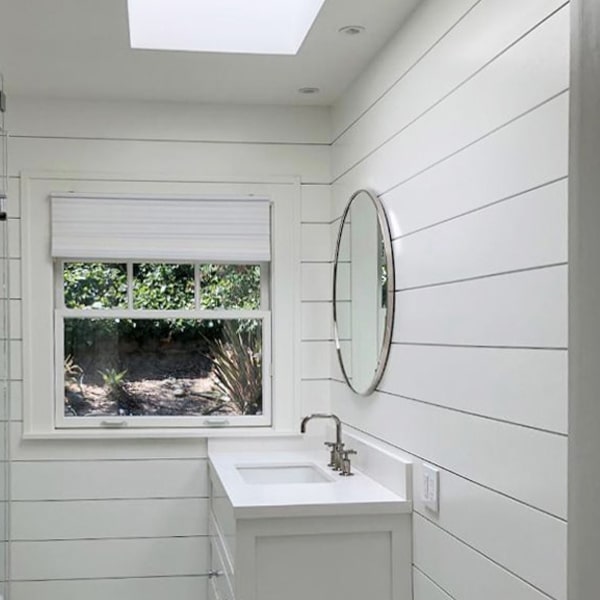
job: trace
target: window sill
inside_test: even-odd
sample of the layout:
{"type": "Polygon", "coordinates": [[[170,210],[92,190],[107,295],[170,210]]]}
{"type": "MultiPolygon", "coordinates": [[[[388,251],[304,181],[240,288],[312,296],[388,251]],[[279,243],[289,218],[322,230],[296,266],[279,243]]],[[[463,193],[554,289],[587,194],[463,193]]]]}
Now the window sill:
{"type": "Polygon", "coordinates": [[[34,432],[23,430],[22,440],[89,440],[112,439],[197,439],[220,438],[288,438],[295,439],[301,436],[300,431],[282,430],[276,430],[269,428],[239,428],[216,428],[210,429],[204,428],[176,429],[172,428],[150,429],[110,429],[106,430],[92,429],[38,431],[34,432]]]}

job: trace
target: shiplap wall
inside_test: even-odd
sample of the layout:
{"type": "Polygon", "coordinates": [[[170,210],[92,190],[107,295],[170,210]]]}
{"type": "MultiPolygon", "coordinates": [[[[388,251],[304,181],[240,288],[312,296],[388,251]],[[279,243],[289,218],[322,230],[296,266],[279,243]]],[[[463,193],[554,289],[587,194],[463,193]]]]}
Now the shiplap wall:
{"type": "Polygon", "coordinates": [[[312,109],[193,107],[141,104],[12,100],[11,105],[11,183],[10,220],[12,449],[12,600],[204,598],[206,566],[206,444],[201,441],[21,441],[20,220],[18,178],[19,171],[154,172],[192,178],[197,176],[266,178],[299,175],[302,179],[302,379],[303,413],[327,407],[328,395],[345,422],[411,454],[416,459],[415,490],[419,495],[421,459],[441,467],[441,512],[436,517],[416,501],[414,589],[416,600],[565,600],[566,490],[566,207],[568,75],[568,8],[553,0],[454,0],[442,3],[426,0],[396,37],[342,98],[333,112],[333,152],[327,111],[312,109]],[[392,221],[398,280],[398,313],[389,370],[375,395],[366,400],[347,393],[331,358],[331,248],[338,217],[350,192],[366,186],[381,194],[392,221]],[[328,202],[333,171],[333,210],[328,202]]]}
{"type": "MultiPolygon", "coordinates": [[[[402,29],[334,107],[332,217],[338,217],[352,190],[368,186],[381,196],[391,220],[397,277],[395,329],[387,372],[373,397],[355,398],[342,383],[337,362],[332,362],[332,406],[345,423],[415,457],[414,600],[566,600],[567,320],[567,194],[569,42],[569,7],[561,0],[453,0],[449,2],[425,1],[402,29]],[[420,502],[422,461],[437,465],[441,470],[439,515],[431,512],[420,502]]],[[[339,223],[332,221],[332,240],[339,223]]]]}
{"type": "Polygon", "coordinates": [[[12,421],[11,426],[11,554],[12,600],[104,600],[108,598],[119,600],[201,600],[206,597],[206,574],[208,570],[206,440],[23,441],[21,437],[22,406],[19,172],[118,172],[127,180],[139,173],[193,181],[200,177],[222,182],[246,178],[254,182],[279,176],[300,176],[302,183],[302,261],[297,276],[302,278],[302,412],[321,409],[329,394],[328,340],[332,337],[322,312],[330,307],[321,290],[329,276],[330,179],[329,114],[325,109],[285,109],[274,107],[198,107],[177,105],[44,101],[12,98],[8,125],[10,132],[10,246],[12,371],[11,376],[12,421]],[[322,359],[315,358],[315,349],[320,349],[322,359]]]}
{"type": "MultiPolygon", "coordinates": [[[[0,222],[0,594],[5,594],[6,567],[5,563],[7,544],[7,513],[8,507],[7,496],[6,475],[8,467],[6,442],[8,438],[9,423],[7,417],[8,412],[9,390],[10,383],[8,369],[10,336],[8,331],[9,325],[7,318],[9,306],[12,302],[8,288],[9,269],[8,256],[8,222],[0,222]]],[[[3,148],[0,148],[0,160],[3,160],[3,148]]],[[[0,184],[0,190],[4,191],[2,182],[0,184]]],[[[4,139],[0,136],[0,142],[1,146],[4,139]]],[[[0,166],[0,176],[3,175],[0,166]]]]}
{"type": "MultiPolygon", "coordinates": [[[[9,290],[8,228],[8,220],[3,220],[0,224],[0,594],[6,595],[6,586],[7,528],[8,507],[6,478],[8,473],[9,464],[7,460],[9,422],[7,417],[8,413],[10,385],[9,360],[10,336],[9,332],[8,311],[12,302],[9,290]]],[[[6,160],[7,140],[3,115],[0,115],[0,191],[3,195],[7,194],[7,183],[6,160]]]]}

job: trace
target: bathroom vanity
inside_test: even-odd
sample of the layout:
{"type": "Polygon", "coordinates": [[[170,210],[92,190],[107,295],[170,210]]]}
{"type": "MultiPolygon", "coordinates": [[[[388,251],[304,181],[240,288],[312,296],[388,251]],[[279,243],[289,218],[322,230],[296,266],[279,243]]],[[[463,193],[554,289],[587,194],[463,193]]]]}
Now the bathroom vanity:
{"type": "Polygon", "coordinates": [[[209,582],[209,599],[214,600],[304,600],[308,598],[334,600],[408,600],[411,596],[411,502],[359,471],[352,477],[342,477],[325,466],[325,452],[234,452],[209,452],[210,496],[209,534],[211,539],[212,573],[209,582]]]}

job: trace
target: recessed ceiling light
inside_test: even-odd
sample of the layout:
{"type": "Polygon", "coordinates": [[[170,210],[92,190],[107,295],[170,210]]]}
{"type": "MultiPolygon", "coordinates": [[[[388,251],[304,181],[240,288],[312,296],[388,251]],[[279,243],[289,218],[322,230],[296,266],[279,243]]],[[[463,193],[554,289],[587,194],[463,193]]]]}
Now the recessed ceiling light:
{"type": "Polygon", "coordinates": [[[365,31],[365,27],[358,25],[352,25],[348,26],[345,26],[339,29],[339,33],[341,33],[350,36],[360,35],[365,31]]]}
{"type": "Polygon", "coordinates": [[[326,0],[128,0],[130,43],[132,48],[145,49],[235,53],[293,55],[297,53],[326,0]]]}
{"type": "Polygon", "coordinates": [[[314,87],[303,87],[298,89],[298,93],[306,95],[317,94],[320,92],[320,88],[314,87]]]}

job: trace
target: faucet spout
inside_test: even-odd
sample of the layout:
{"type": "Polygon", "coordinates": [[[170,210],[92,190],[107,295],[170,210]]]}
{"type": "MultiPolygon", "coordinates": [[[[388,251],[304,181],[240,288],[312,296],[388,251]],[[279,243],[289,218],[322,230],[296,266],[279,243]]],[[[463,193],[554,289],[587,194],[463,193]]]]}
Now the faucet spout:
{"type": "Polygon", "coordinates": [[[327,441],[323,443],[330,448],[330,461],[327,465],[335,471],[340,471],[340,476],[348,477],[353,475],[351,469],[351,465],[349,457],[350,454],[356,454],[355,450],[344,450],[344,444],[342,441],[342,422],[336,414],[315,413],[301,419],[300,431],[302,434],[306,433],[306,427],[308,422],[313,419],[331,419],[335,422],[336,428],[336,442],[331,442],[327,441]]]}
{"type": "Polygon", "coordinates": [[[342,423],[338,416],[334,414],[319,413],[315,413],[310,415],[303,418],[301,422],[300,432],[304,434],[306,431],[306,426],[309,421],[313,419],[331,419],[335,422],[336,428],[336,444],[341,446],[342,442],[342,423]]]}

